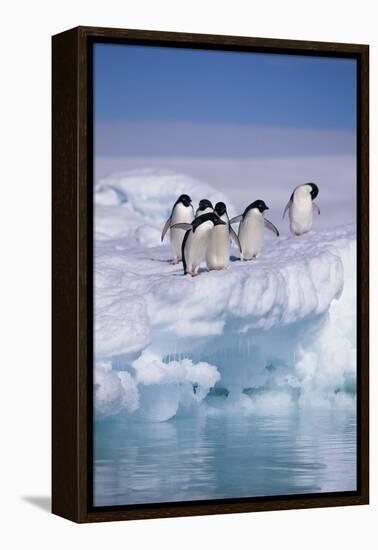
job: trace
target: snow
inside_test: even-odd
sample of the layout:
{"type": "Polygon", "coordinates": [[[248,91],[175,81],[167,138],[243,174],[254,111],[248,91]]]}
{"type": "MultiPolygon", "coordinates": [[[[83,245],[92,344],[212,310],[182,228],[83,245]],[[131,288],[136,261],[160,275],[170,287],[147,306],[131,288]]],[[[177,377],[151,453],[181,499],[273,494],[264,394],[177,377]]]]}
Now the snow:
{"type": "Polygon", "coordinates": [[[226,202],[231,216],[235,212],[227,197],[205,184],[187,176],[164,171],[141,170],[102,179],[96,187],[95,244],[95,407],[98,418],[117,415],[135,420],[164,421],[181,414],[226,414],[237,411],[244,413],[281,410],[286,407],[355,407],[356,344],[355,325],[356,293],[356,241],[354,224],[312,232],[298,238],[290,237],[286,221],[279,229],[284,233],[279,239],[267,234],[261,260],[240,263],[236,249],[232,249],[232,260],[227,270],[207,272],[204,265],[198,278],[183,276],[182,266],[169,265],[171,255],[169,243],[160,244],[161,229],[178,195],[185,192],[191,195],[195,204],[202,198],[226,202]]]}
{"type": "MultiPolygon", "coordinates": [[[[200,199],[205,198],[210,194],[215,202],[228,200],[222,192],[214,191],[210,186],[191,177],[165,170],[157,170],[147,169],[133,170],[101,179],[95,184],[95,240],[126,237],[135,239],[143,246],[152,246],[159,245],[162,226],[170,214],[173,205],[179,195],[191,190],[190,194],[194,204],[198,203],[200,199]]],[[[235,213],[233,206],[228,201],[231,216],[235,213]]]]}

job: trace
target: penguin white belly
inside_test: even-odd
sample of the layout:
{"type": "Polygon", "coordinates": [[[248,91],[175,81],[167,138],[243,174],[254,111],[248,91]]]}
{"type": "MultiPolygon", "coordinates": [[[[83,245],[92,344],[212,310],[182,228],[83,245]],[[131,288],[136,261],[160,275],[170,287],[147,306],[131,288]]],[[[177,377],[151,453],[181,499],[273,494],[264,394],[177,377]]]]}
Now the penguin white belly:
{"type": "Polygon", "coordinates": [[[209,239],[209,235],[214,225],[210,222],[206,222],[197,227],[196,232],[190,231],[185,246],[185,257],[186,269],[188,273],[196,273],[199,266],[205,259],[209,239]]]}
{"type": "Polygon", "coordinates": [[[313,218],[312,201],[310,197],[307,197],[302,199],[294,199],[294,200],[289,210],[290,224],[291,232],[295,235],[300,235],[310,231],[312,227],[313,218]]]}
{"type": "Polygon", "coordinates": [[[223,269],[229,266],[230,248],[230,237],[229,230],[228,225],[217,225],[212,229],[206,254],[206,261],[208,269],[223,269]]]}
{"type": "Polygon", "coordinates": [[[241,222],[239,228],[239,234],[238,234],[242,252],[243,259],[249,260],[260,255],[263,246],[264,228],[264,217],[259,213],[249,212],[241,222]]]}
{"type": "MultiPolygon", "coordinates": [[[[182,259],[182,244],[185,234],[185,230],[178,228],[170,228],[170,239],[173,257],[177,259],[178,261],[182,259]]],[[[174,209],[171,219],[171,225],[178,223],[191,223],[193,220],[193,210],[191,206],[187,207],[180,203],[174,209]]]]}

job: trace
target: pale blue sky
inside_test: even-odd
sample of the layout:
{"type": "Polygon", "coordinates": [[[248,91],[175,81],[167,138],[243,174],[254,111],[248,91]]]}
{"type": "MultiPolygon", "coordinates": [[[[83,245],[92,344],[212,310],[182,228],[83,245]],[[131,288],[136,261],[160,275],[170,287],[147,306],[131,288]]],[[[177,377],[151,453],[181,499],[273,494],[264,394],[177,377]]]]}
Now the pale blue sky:
{"type": "Polygon", "coordinates": [[[96,44],[94,51],[95,99],[95,115],[98,120],[154,120],[231,123],[268,125],[301,128],[319,128],[351,130],[355,128],[356,82],[356,62],[352,59],[198,50],[190,49],[104,44],[96,44]]]}
{"type": "Polygon", "coordinates": [[[271,207],[270,216],[274,222],[281,223],[282,210],[294,187],[306,181],[314,181],[319,185],[322,214],[316,224],[328,226],[355,220],[356,164],[356,61],[352,59],[288,55],[262,54],[122,45],[96,44],[94,50],[95,180],[116,172],[149,168],[184,173],[206,182],[229,195],[235,206],[240,209],[256,198],[264,197],[271,207]]]}
{"type": "Polygon", "coordinates": [[[200,50],[194,49],[105,44],[95,44],[94,49],[94,86],[95,156],[118,157],[229,157],[294,156],[329,154],[354,154],[356,121],[356,63],[355,59],[200,50]]]}

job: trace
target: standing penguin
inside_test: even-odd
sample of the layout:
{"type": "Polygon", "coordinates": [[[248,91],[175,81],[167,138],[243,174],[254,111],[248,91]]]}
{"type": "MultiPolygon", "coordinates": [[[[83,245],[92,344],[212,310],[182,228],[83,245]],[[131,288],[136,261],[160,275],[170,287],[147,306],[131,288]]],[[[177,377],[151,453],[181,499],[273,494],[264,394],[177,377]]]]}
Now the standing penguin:
{"type": "Polygon", "coordinates": [[[196,217],[191,224],[185,223],[181,223],[175,224],[175,228],[186,230],[182,245],[182,256],[184,271],[184,275],[189,274],[193,277],[198,275],[198,269],[200,264],[204,261],[211,233],[214,227],[221,225],[226,225],[226,222],[220,219],[216,213],[210,212],[196,217]]]}
{"type": "Polygon", "coordinates": [[[290,228],[293,235],[299,236],[310,231],[313,223],[313,209],[320,215],[320,209],[314,201],[320,191],[317,185],[313,183],[306,183],[296,187],[293,192],[283,212],[283,219],[288,209],[289,210],[290,228]]]}
{"type": "Polygon", "coordinates": [[[184,236],[182,229],[173,228],[172,226],[178,223],[191,223],[194,217],[194,212],[191,199],[189,195],[181,194],[174,205],[170,216],[167,220],[164,226],[161,237],[161,242],[162,242],[167,231],[170,229],[170,239],[173,256],[171,263],[175,265],[182,259],[181,253],[182,249],[182,244],[184,236]]]}
{"type": "Polygon", "coordinates": [[[225,203],[219,201],[215,206],[214,210],[221,220],[225,222],[225,226],[220,224],[214,227],[211,233],[206,253],[206,262],[209,270],[220,270],[228,267],[230,255],[230,236],[234,240],[241,253],[241,249],[238,237],[230,224],[225,203]]]}
{"type": "Polygon", "coordinates": [[[206,199],[202,199],[201,201],[200,199],[199,205],[196,211],[195,215],[196,217],[205,214],[210,213],[214,211],[213,206],[210,200],[206,199]]]}
{"type": "Polygon", "coordinates": [[[270,221],[264,218],[264,211],[269,209],[263,200],[256,200],[247,207],[242,215],[240,215],[230,220],[230,224],[240,222],[238,234],[241,247],[241,252],[240,257],[241,261],[245,260],[256,259],[260,256],[263,244],[264,232],[265,227],[273,232],[277,236],[279,236],[279,231],[270,221]]]}

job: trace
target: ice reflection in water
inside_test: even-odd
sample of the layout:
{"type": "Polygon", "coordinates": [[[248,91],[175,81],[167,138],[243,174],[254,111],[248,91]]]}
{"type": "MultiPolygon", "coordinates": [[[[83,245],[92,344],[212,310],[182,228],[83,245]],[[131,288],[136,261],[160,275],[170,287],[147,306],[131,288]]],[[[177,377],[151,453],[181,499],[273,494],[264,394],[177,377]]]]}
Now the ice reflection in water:
{"type": "Polygon", "coordinates": [[[115,419],[95,424],[95,481],[94,485],[95,505],[114,505],[275,495],[356,490],[356,426],[354,413],[344,411],[310,412],[297,412],[280,416],[252,416],[182,417],[163,423],[139,423],[115,419]]]}

